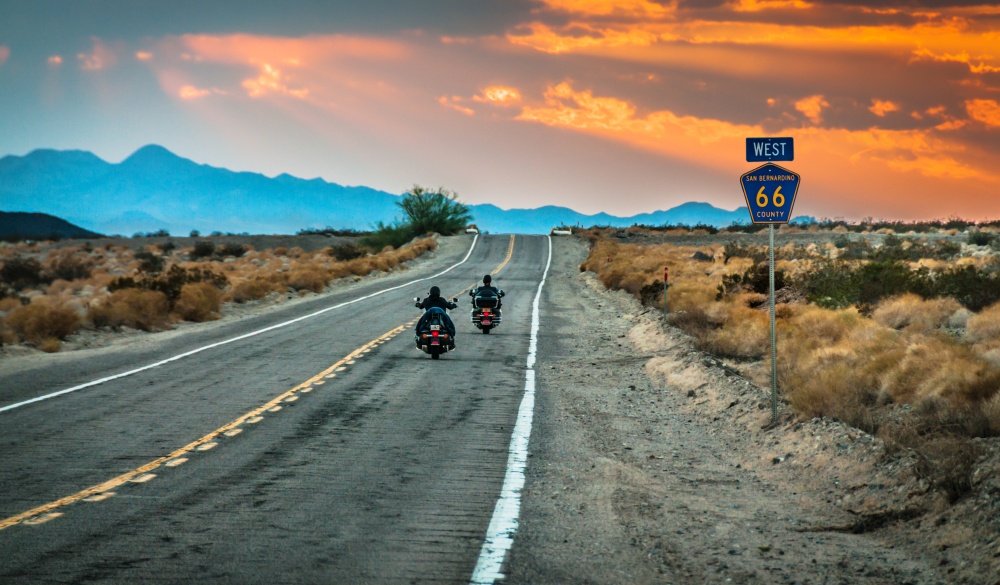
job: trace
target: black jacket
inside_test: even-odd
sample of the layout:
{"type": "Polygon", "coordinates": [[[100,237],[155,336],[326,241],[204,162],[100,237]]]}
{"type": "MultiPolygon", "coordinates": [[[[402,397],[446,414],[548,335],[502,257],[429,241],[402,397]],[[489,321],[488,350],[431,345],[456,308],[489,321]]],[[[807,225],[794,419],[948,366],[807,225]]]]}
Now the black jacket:
{"type": "Polygon", "coordinates": [[[437,307],[446,310],[457,308],[458,305],[449,301],[443,297],[439,296],[433,297],[429,296],[422,300],[419,308],[426,310],[432,307],[437,307]]]}

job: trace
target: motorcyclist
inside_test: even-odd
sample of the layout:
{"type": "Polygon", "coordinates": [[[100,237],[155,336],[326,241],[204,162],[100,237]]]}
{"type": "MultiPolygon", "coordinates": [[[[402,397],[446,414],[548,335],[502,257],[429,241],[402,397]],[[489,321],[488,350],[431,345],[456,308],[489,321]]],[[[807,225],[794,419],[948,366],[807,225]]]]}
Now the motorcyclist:
{"type": "Polygon", "coordinates": [[[492,292],[497,298],[496,312],[501,316],[502,297],[506,294],[502,290],[492,285],[492,278],[490,274],[486,274],[483,278],[483,284],[472,289],[469,294],[474,298],[488,291],[492,292]]]}
{"type": "Polygon", "coordinates": [[[443,310],[443,319],[446,328],[450,336],[450,346],[454,347],[456,330],[455,326],[446,310],[458,308],[458,305],[441,296],[439,287],[433,285],[429,290],[428,296],[421,301],[417,306],[426,311],[417,324],[417,331],[421,331],[424,327],[429,317],[427,310],[435,307],[443,310]]]}

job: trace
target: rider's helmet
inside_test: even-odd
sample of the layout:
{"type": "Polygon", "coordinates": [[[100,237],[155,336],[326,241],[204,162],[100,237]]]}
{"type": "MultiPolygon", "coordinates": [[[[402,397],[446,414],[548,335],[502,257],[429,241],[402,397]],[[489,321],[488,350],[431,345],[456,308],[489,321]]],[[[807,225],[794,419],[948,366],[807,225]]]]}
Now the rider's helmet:
{"type": "Polygon", "coordinates": [[[432,297],[436,297],[440,296],[440,291],[439,287],[435,286],[432,286],[429,291],[429,296],[432,297]]]}
{"type": "Polygon", "coordinates": [[[483,277],[483,283],[486,285],[490,285],[492,280],[491,276],[488,274],[483,277]]]}

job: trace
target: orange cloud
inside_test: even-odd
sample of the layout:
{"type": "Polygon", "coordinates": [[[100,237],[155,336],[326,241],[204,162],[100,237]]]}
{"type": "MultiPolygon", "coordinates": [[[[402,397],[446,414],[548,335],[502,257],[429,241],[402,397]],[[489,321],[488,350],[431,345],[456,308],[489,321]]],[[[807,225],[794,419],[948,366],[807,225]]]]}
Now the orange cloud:
{"type": "Polygon", "coordinates": [[[242,84],[250,97],[257,98],[269,93],[276,93],[288,95],[301,99],[307,98],[309,91],[307,88],[293,88],[288,85],[286,76],[284,76],[280,70],[267,63],[262,63],[260,66],[260,74],[257,78],[244,80],[242,84]]]}
{"type": "Polygon", "coordinates": [[[883,117],[888,113],[898,111],[900,108],[898,104],[890,101],[886,101],[877,99],[873,99],[872,104],[868,109],[878,117],[883,117]]]}
{"type": "Polygon", "coordinates": [[[4,64],[9,57],[10,53],[10,49],[4,45],[0,45],[0,67],[4,64]]]}
{"type": "Polygon", "coordinates": [[[759,12],[767,10],[800,9],[809,9],[814,7],[813,3],[797,0],[739,0],[732,5],[733,11],[740,12],[759,12]]]}
{"type": "Polygon", "coordinates": [[[795,102],[795,109],[799,111],[804,115],[815,125],[821,124],[822,120],[822,109],[829,106],[829,104],[822,95],[814,95],[795,102]]]}
{"type": "Polygon", "coordinates": [[[179,97],[186,100],[196,99],[210,94],[211,92],[206,89],[200,89],[190,85],[185,85],[179,89],[179,97]]]}
{"type": "Polygon", "coordinates": [[[114,66],[117,61],[117,57],[114,51],[97,37],[92,37],[93,49],[91,53],[79,53],[77,56],[81,69],[85,71],[96,71],[105,69],[114,66]]]}
{"type": "Polygon", "coordinates": [[[593,16],[612,16],[649,19],[661,18],[674,12],[672,8],[647,0],[542,0],[547,9],[571,14],[593,16]]]}
{"type": "Polygon", "coordinates": [[[464,100],[459,96],[453,96],[451,97],[443,96],[438,98],[438,102],[442,105],[466,115],[471,116],[475,115],[475,111],[459,104],[464,100]]]}
{"type": "MultiPolygon", "coordinates": [[[[720,156],[722,152],[743,153],[745,137],[768,135],[760,126],[734,124],[720,120],[681,116],[669,111],[657,111],[638,117],[636,107],[627,101],[606,97],[596,97],[589,91],[575,91],[569,83],[561,83],[546,90],[544,107],[525,106],[517,119],[580,131],[704,166],[731,169],[734,157],[720,156]]],[[[824,154],[812,157],[816,176],[829,175],[829,168],[839,165],[853,165],[871,167],[869,172],[887,175],[886,170],[902,173],[914,173],[928,177],[955,179],[976,179],[998,182],[1000,178],[989,168],[990,162],[975,163],[959,161],[956,156],[968,157],[967,148],[960,143],[940,138],[929,130],[877,130],[854,131],[813,127],[809,128],[785,128],[776,134],[796,137],[797,151],[824,154]]],[[[813,96],[799,102],[808,115],[818,115],[825,102],[821,96],[813,96]]]]}
{"type": "Polygon", "coordinates": [[[970,56],[969,52],[963,51],[956,54],[948,53],[936,54],[928,49],[922,47],[913,51],[913,55],[910,62],[917,61],[926,60],[938,62],[953,62],[965,64],[973,74],[1000,73],[1000,66],[992,65],[987,61],[997,61],[993,55],[986,54],[975,57],[970,56]]]}
{"type": "Polygon", "coordinates": [[[991,128],[995,128],[1000,127],[1000,104],[996,100],[974,99],[965,102],[967,112],[971,118],[991,128]]]}
{"type": "Polygon", "coordinates": [[[137,51],[135,54],[135,58],[140,61],[147,61],[152,59],[153,55],[151,52],[143,51],[137,51]]]}
{"type": "Polygon", "coordinates": [[[475,101],[504,106],[514,105],[521,101],[521,96],[519,91],[515,88],[503,86],[491,86],[482,90],[482,96],[477,95],[472,98],[475,101]]]}
{"type": "Polygon", "coordinates": [[[47,58],[47,62],[50,66],[57,67],[63,63],[63,58],[59,55],[53,55],[47,58]]]}
{"type": "Polygon", "coordinates": [[[239,34],[226,36],[188,35],[164,40],[157,52],[161,83],[169,92],[179,89],[168,66],[179,66],[186,70],[204,64],[222,64],[253,71],[238,84],[249,97],[257,99],[273,96],[285,96],[317,103],[328,103],[336,97],[330,94],[336,89],[354,91],[385,91],[385,84],[380,80],[372,80],[370,62],[400,60],[409,54],[405,46],[395,41],[338,35],[297,38],[267,37],[239,34]]]}

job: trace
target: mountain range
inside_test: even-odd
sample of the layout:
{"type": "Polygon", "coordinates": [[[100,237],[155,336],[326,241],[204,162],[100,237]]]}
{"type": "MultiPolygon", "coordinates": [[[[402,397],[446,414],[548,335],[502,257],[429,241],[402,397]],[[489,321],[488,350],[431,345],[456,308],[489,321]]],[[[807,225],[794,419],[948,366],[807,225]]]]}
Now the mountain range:
{"type": "MultiPolygon", "coordinates": [[[[303,179],[284,174],[273,177],[247,172],[236,172],[187,160],[158,145],[145,145],[120,163],[110,163],[87,151],[39,149],[22,156],[11,155],[0,158],[0,210],[10,212],[39,212],[60,217],[87,230],[108,234],[128,234],[166,230],[173,235],[187,235],[191,230],[262,234],[290,234],[306,228],[370,229],[377,220],[389,223],[398,218],[400,196],[363,186],[344,186],[318,179],[303,179]]],[[[554,226],[566,225],[627,227],[633,225],[702,224],[720,227],[747,222],[749,216],[743,207],[730,212],[705,203],[686,203],[672,209],[626,217],[605,214],[586,215],[565,207],[549,206],[532,209],[504,209],[488,203],[468,206],[479,229],[497,233],[546,233],[554,226]]]]}

